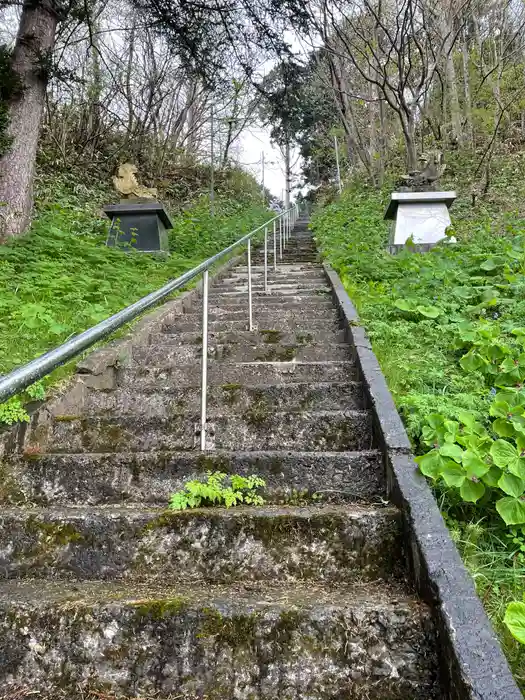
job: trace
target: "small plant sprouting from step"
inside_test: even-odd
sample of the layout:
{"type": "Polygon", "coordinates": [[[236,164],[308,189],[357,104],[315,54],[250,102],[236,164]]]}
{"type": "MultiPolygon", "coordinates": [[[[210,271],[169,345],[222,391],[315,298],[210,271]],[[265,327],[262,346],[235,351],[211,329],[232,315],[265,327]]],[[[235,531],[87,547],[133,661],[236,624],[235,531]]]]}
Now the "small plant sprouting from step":
{"type": "Polygon", "coordinates": [[[266,486],[266,482],[256,475],[245,477],[235,474],[230,476],[222,472],[208,472],[206,482],[197,479],[187,482],[183,490],[173,493],[170,499],[169,508],[177,511],[201,507],[218,506],[229,508],[243,503],[249,505],[259,506],[264,504],[264,498],[256,491],[266,486]]]}

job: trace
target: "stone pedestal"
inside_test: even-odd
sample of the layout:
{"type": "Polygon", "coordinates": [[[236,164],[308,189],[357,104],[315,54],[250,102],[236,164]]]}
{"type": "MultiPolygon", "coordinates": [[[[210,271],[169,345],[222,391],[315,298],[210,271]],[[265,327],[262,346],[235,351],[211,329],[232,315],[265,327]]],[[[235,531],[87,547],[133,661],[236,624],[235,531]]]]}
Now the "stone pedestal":
{"type": "Polygon", "coordinates": [[[452,191],[446,192],[392,192],[391,200],[385,214],[385,219],[393,221],[389,243],[389,252],[395,253],[404,246],[410,237],[413,241],[416,249],[423,251],[427,250],[446,238],[445,232],[451,221],[449,213],[449,209],[456,197],[456,193],[452,191]]]}
{"type": "Polygon", "coordinates": [[[173,227],[170,217],[162,204],[158,202],[135,202],[131,200],[114,205],[108,205],[104,207],[104,212],[111,220],[111,225],[108,236],[107,243],[110,247],[127,244],[137,250],[152,253],[169,253],[169,248],[167,231],[173,227]]]}

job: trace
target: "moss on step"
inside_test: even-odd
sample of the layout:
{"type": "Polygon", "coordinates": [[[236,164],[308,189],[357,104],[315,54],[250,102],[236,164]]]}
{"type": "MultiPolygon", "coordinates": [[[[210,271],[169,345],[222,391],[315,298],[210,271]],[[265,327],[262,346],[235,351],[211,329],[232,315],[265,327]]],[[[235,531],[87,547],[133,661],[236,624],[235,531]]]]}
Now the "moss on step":
{"type": "Polygon", "coordinates": [[[108,452],[118,452],[123,450],[126,446],[127,433],[122,427],[113,423],[107,423],[103,420],[97,421],[96,428],[94,427],[89,419],[83,419],[81,422],[81,433],[82,445],[85,449],[90,450],[96,449],[97,451],[108,452]]]}
{"type": "Polygon", "coordinates": [[[197,459],[197,463],[199,470],[206,472],[220,471],[228,474],[233,472],[230,460],[226,457],[219,455],[200,454],[197,459]]]}
{"type": "Polygon", "coordinates": [[[263,336],[263,342],[273,344],[277,344],[281,341],[282,337],[282,332],[278,330],[274,329],[263,329],[258,332],[263,336]]]}
{"type": "Polygon", "coordinates": [[[245,412],[245,418],[248,425],[253,428],[260,428],[269,425],[273,414],[273,409],[266,399],[261,391],[254,391],[253,400],[245,412]]]}
{"type": "Polygon", "coordinates": [[[14,505],[22,505],[27,502],[27,499],[21,488],[19,487],[15,476],[12,471],[12,466],[0,460],[0,503],[14,505]]]}
{"type": "Polygon", "coordinates": [[[226,401],[228,405],[232,406],[239,401],[239,395],[242,388],[242,384],[225,384],[220,387],[226,395],[226,401]]]}
{"type": "Polygon", "coordinates": [[[25,530],[27,534],[35,536],[36,540],[31,548],[27,551],[22,544],[22,551],[18,553],[23,557],[45,557],[52,554],[58,549],[73,543],[79,542],[84,540],[83,534],[73,525],[69,523],[59,522],[48,522],[40,520],[34,516],[29,516],[25,522],[25,530]]]}
{"type": "Polygon", "coordinates": [[[202,613],[203,617],[201,627],[197,635],[199,639],[213,638],[215,643],[219,645],[225,644],[236,649],[242,647],[253,647],[256,639],[257,623],[259,619],[260,615],[256,612],[244,615],[237,615],[230,617],[223,616],[216,608],[203,608],[202,613]]]}
{"type": "Polygon", "coordinates": [[[277,348],[273,347],[269,348],[256,356],[255,361],[270,362],[274,361],[283,362],[288,362],[294,360],[297,354],[297,348],[290,346],[278,350],[277,348]]]}
{"type": "Polygon", "coordinates": [[[137,621],[143,621],[145,617],[150,620],[157,621],[161,620],[167,617],[177,615],[184,611],[188,608],[190,602],[188,598],[182,597],[177,598],[158,599],[138,601],[131,604],[135,611],[137,621]]]}

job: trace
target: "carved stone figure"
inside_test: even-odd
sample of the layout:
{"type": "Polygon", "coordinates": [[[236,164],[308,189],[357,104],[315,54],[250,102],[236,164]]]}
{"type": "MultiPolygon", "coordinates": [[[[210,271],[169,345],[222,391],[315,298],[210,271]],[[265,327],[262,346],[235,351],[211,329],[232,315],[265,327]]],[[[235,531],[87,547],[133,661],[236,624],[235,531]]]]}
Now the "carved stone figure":
{"type": "Polygon", "coordinates": [[[412,171],[407,175],[403,176],[398,184],[400,190],[421,192],[422,191],[430,191],[435,190],[437,182],[443,174],[447,166],[443,161],[443,154],[438,151],[430,151],[421,155],[420,160],[423,169],[416,171],[412,171]]]}
{"type": "Polygon", "coordinates": [[[156,199],[158,191],[154,188],[148,188],[138,183],[136,176],[138,170],[136,166],[130,163],[125,163],[119,167],[117,176],[112,177],[115,189],[126,199],[138,198],[141,199],[156,199]]]}

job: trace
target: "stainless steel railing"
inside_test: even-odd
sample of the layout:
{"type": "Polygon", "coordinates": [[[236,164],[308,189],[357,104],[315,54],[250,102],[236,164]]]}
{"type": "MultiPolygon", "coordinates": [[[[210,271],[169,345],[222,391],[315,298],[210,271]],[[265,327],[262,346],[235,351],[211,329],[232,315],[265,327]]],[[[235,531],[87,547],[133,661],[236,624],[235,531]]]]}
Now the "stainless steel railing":
{"type": "Polygon", "coordinates": [[[182,288],[201,274],[203,275],[203,348],[201,403],[201,448],[206,449],[206,419],[208,332],[208,289],[209,271],[211,267],[237,248],[247,242],[248,282],[248,329],[253,331],[253,307],[251,257],[252,241],[255,236],[264,229],[265,246],[264,261],[264,290],[268,289],[268,228],[273,224],[273,235],[274,269],[277,269],[277,222],[279,222],[279,241],[280,259],[300,210],[296,204],[287,210],[269,220],[201,264],[114,315],[80,334],[71,338],[65,343],[5,375],[0,377],[0,404],[46,376],[55,369],[84,352],[145,312],[174,292],[182,288]]]}
{"type": "MultiPolygon", "coordinates": [[[[202,335],[201,399],[201,415],[199,428],[200,438],[200,449],[204,452],[207,448],[207,435],[208,431],[207,418],[208,368],[208,300],[209,288],[208,269],[203,274],[202,335]]],[[[295,205],[263,226],[264,230],[264,293],[268,293],[268,234],[269,224],[273,224],[273,261],[274,271],[277,271],[277,221],[279,221],[279,240],[280,260],[289,238],[294,225],[299,215],[299,207],[295,205]]],[[[247,280],[248,302],[248,328],[250,332],[254,330],[253,315],[252,259],[252,237],[249,237],[247,245],[247,280]]]]}

